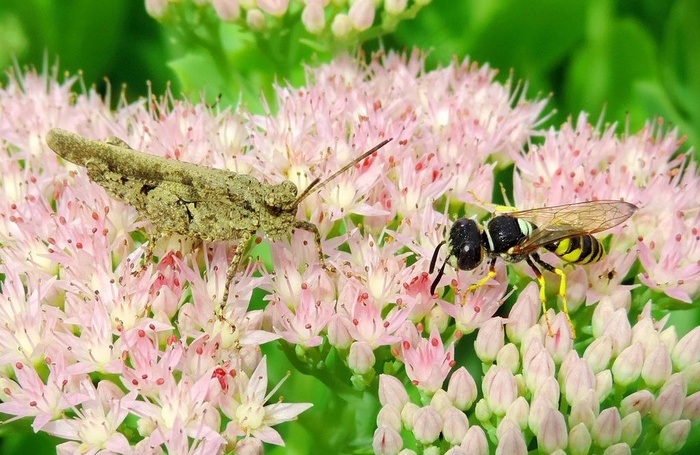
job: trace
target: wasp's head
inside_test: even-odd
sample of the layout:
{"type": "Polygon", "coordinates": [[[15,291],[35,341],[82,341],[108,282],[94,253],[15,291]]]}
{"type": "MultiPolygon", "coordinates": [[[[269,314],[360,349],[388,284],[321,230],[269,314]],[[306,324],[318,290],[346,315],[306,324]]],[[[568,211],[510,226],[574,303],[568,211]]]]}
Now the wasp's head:
{"type": "MultiPolygon", "coordinates": [[[[444,274],[444,270],[449,260],[454,256],[457,260],[457,267],[462,270],[471,270],[477,267],[483,261],[484,251],[481,239],[482,235],[480,227],[473,219],[461,218],[454,223],[450,231],[449,252],[443,264],[440,268],[436,277],[431,286],[431,294],[434,294],[438,283],[444,274]]],[[[429,272],[432,274],[434,270],[439,249],[447,242],[443,241],[435,249],[431,262],[429,272]]]]}
{"type": "Polygon", "coordinates": [[[475,268],[482,262],[484,255],[484,251],[481,239],[481,230],[478,224],[473,219],[462,218],[454,222],[450,231],[450,255],[457,258],[457,267],[461,270],[471,270],[475,268]]]}

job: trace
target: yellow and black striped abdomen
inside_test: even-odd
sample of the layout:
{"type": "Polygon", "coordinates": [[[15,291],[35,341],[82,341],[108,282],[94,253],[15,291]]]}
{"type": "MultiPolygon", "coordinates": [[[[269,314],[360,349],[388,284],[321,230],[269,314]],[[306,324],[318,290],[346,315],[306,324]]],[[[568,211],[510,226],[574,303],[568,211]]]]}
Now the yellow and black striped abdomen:
{"type": "Polygon", "coordinates": [[[546,249],[554,253],[565,261],[570,263],[585,264],[593,263],[598,261],[604,256],[605,251],[601,242],[591,235],[582,235],[565,239],[545,245],[546,249]]]}

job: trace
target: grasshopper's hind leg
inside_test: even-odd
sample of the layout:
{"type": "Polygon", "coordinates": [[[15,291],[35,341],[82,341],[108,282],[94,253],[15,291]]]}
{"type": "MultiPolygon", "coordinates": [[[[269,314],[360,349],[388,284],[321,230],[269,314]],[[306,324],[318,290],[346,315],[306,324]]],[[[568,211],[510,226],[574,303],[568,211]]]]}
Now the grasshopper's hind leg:
{"type": "Polygon", "coordinates": [[[132,271],[132,275],[135,276],[141,275],[148,267],[148,266],[152,261],[154,255],[154,251],[157,240],[162,236],[154,232],[149,236],[149,239],[145,245],[141,244],[145,251],[141,259],[141,265],[136,268],[136,270],[132,271]]]}

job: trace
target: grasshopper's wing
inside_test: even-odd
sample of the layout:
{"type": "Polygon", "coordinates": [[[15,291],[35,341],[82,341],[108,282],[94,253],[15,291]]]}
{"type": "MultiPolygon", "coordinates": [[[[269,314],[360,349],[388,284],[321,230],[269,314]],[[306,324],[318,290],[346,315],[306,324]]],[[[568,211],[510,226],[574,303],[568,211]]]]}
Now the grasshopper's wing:
{"type": "Polygon", "coordinates": [[[189,192],[195,195],[192,199],[206,199],[216,195],[227,196],[229,180],[238,178],[247,181],[253,178],[220,169],[215,169],[195,164],[144,153],[133,149],[118,138],[111,138],[106,142],[96,141],[59,129],[52,129],[47,135],[47,143],[54,151],[65,159],[79,165],[95,169],[99,172],[113,172],[121,175],[125,179],[135,179],[148,182],[170,182],[189,188],[189,192]]]}
{"type": "Polygon", "coordinates": [[[638,208],[633,204],[621,201],[610,200],[596,201],[510,212],[506,215],[529,221],[537,227],[527,240],[517,247],[518,253],[522,254],[532,252],[545,245],[568,238],[601,232],[620,224],[629,218],[638,208]]]}

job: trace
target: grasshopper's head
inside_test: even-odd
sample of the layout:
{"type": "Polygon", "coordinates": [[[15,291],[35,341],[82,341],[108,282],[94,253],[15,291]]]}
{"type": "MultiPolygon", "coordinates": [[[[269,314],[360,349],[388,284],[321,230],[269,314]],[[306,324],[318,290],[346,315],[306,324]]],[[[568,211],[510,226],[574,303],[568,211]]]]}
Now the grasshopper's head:
{"type": "Polygon", "coordinates": [[[266,190],[263,196],[264,203],[271,212],[276,212],[280,213],[287,212],[296,212],[296,208],[298,207],[297,196],[297,188],[295,184],[288,180],[286,180],[277,185],[272,185],[266,186],[266,190]]]}
{"type": "Polygon", "coordinates": [[[282,237],[290,231],[295,220],[298,206],[296,202],[297,194],[297,187],[290,181],[284,181],[277,185],[265,185],[260,188],[260,192],[258,200],[261,206],[258,214],[260,225],[270,239],[277,239],[282,237]]]}

